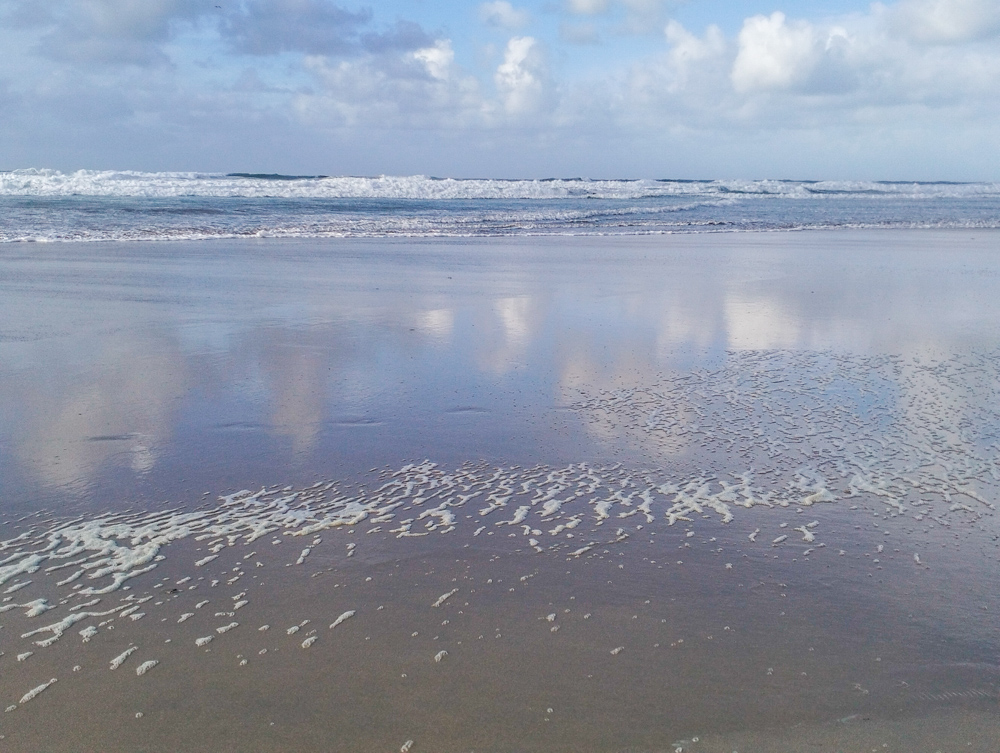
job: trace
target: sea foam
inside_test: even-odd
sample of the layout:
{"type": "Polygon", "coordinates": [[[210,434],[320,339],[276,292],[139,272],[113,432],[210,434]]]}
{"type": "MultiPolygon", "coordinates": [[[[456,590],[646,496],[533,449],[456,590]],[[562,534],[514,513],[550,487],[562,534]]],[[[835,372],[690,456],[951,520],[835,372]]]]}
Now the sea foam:
{"type": "Polygon", "coordinates": [[[688,181],[641,179],[630,180],[570,179],[527,179],[517,180],[437,178],[425,176],[292,176],[187,172],[156,172],[80,170],[67,173],[49,169],[22,169],[0,173],[0,196],[103,196],[159,198],[180,197],[247,198],[268,197],[326,199],[346,198],[440,200],[502,199],[538,200],[572,198],[631,199],[662,196],[744,195],[810,197],[829,195],[932,197],[996,196],[1000,191],[1000,183],[961,183],[850,181],[722,180],[688,181]]]}

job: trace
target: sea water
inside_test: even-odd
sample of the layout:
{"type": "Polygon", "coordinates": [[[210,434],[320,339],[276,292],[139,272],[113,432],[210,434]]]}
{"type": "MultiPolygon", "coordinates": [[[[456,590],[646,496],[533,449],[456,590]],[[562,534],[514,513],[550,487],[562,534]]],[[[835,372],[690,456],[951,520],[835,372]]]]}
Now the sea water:
{"type": "Polygon", "coordinates": [[[421,176],[342,177],[233,174],[20,170],[0,173],[0,241],[163,240],[219,238],[507,236],[512,235],[600,235],[854,227],[996,227],[1000,184],[986,183],[751,180],[609,180],[565,179],[533,180],[443,179],[421,176]]]}

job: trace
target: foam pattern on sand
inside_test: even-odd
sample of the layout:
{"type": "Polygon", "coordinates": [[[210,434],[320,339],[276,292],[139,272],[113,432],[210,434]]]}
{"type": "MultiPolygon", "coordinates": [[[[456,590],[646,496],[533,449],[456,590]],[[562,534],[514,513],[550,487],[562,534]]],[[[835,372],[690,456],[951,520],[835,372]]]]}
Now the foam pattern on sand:
{"type": "MultiPolygon", "coordinates": [[[[37,626],[19,631],[27,671],[39,663],[38,653],[75,631],[77,643],[116,640],[103,659],[117,670],[135,650],[149,623],[183,633],[185,650],[206,652],[264,634],[266,626],[250,631],[232,618],[238,609],[254,625],[256,569],[279,565],[288,578],[315,577],[377,541],[417,547],[429,537],[451,536],[472,547],[485,540],[520,557],[607,558],[611,549],[638,540],[665,561],[666,540],[637,535],[660,528],[681,551],[695,545],[693,524],[707,518],[722,528],[753,508],[756,528],[739,539],[770,551],[792,547],[804,559],[825,551],[822,515],[784,519],[820,507],[867,505],[884,524],[895,518],[944,526],[973,523],[992,513],[1000,474],[998,384],[990,355],[933,361],[887,357],[871,358],[778,352],[731,354],[723,369],[660,376],[648,384],[605,390],[584,388],[570,400],[575,411],[607,442],[632,444],[650,468],[578,463],[526,467],[470,462],[448,469],[428,460],[374,471],[359,483],[321,481],[304,488],[280,485],[231,493],[200,505],[131,513],[106,513],[64,521],[42,512],[15,522],[13,535],[0,543],[0,586],[20,578],[0,604],[0,610],[37,626]],[[173,598],[197,589],[165,615],[173,598]],[[150,588],[163,565],[168,574],[150,588]]],[[[307,618],[285,630],[285,638],[314,653],[350,634],[364,616],[356,604],[330,601],[326,624],[339,630],[320,641],[307,618]]],[[[427,611],[445,613],[463,601],[454,585],[423,602],[427,611]]],[[[137,677],[162,664],[153,677],[170,676],[167,655],[137,664],[137,677]]],[[[927,567],[916,552],[904,553],[910,567],[927,567]]],[[[24,703],[47,688],[38,676],[24,703]]],[[[435,663],[456,655],[436,646],[435,663]]],[[[554,612],[547,632],[560,629],[554,612]]]]}
{"type": "Polygon", "coordinates": [[[725,368],[662,377],[648,384],[596,391],[573,403],[600,435],[626,441],[655,457],[676,459],[696,447],[706,465],[741,468],[675,485],[682,498],[712,498],[721,514],[729,507],[808,505],[873,495],[897,512],[943,519],[954,513],[975,517],[995,508],[990,493],[1000,476],[998,393],[995,354],[975,354],[942,360],[890,356],[856,357],[818,353],[744,352],[729,354],[725,368]],[[712,492],[720,485],[726,490],[720,495],[712,492]]]}

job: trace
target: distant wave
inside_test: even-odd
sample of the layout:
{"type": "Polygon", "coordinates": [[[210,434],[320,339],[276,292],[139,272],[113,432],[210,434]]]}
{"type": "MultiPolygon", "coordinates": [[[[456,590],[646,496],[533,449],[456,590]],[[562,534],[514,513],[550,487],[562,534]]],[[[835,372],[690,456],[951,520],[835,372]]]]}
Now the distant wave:
{"type": "Polygon", "coordinates": [[[0,243],[260,238],[592,236],[775,231],[836,228],[1000,228],[1000,184],[758,180],[593,180],[582,178],[523,180],[435,178],[423,176],[337,177],[249,173],[158,173],[27,169],[0,173],[0,243]]]}
{"type": "Polygon", "coordinates": [[[436,178],[425,176],[309,176],[251,173],[150,172],[81,170],[67,173],[46,169],[22,169],[0,173],[0,196],[68,197],[73,196],[156,198],[201,197],[205,198],[374,199],[427,200],[534,200],[583,198],[634,200],[684,196],[723,198],[727,196],[821,199],[827,196],[869,198],[971,198],[1000,197],[1000,183],[743,180],[594,180],[581,178],[517,180],[436,178]]]}

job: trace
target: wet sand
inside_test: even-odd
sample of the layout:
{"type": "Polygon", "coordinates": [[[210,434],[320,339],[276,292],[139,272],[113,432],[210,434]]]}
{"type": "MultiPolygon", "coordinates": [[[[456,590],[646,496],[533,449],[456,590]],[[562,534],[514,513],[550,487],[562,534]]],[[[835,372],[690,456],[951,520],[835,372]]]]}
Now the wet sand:
{"type": "Polygon", "coordinates": [[[996,518],[998,345],[996,233],[867,231],[581,240],[67,245],[5,249],[0,257],[2,389],[0,605],[0,733],[10,750],[401,750],[602,751],[994,750],[1000,682],[993,592],[1000,564],[996,518]]]}

